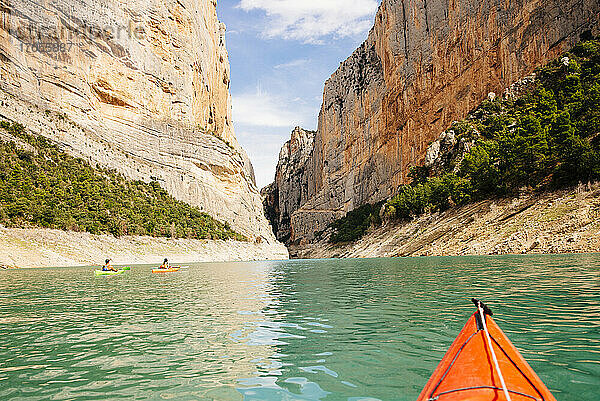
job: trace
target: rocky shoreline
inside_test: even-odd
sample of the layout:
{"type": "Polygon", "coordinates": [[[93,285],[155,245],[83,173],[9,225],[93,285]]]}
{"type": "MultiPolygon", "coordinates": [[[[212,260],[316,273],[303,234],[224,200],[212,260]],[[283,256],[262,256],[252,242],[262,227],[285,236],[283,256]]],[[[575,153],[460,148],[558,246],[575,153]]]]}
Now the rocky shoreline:
{"type": "Polygon", "coordinates": [[[20,229],[0,227],[0,266],[25,268],[83,266],[97,265],[108,257],[112,258],[115,265],[160,263],[165,256],[175,263],[214,262],[288,259],[288,252],[284,245],[276,242],[270,243],[265,241],[261,243],[230,241],[223,241],[137,237],[130,236],[117,238],[109,235],[95,235],[84,233],[32,228],[20,229]]]}
{"type": "Polygon", "coordinates": [[[407,221],[388,223],[371,230],[359,241],[347,244],[330,244],[325,240],[315,243],[290,248],[291,258],[363,258],[386,257],[524,254],[592,253],[600,251],[600,184],[596,183],[560,191],[537,194],[527,193],[515,198],[503,198],[483,201],[448,210],[442,213],[429,214],[407,221]]]}

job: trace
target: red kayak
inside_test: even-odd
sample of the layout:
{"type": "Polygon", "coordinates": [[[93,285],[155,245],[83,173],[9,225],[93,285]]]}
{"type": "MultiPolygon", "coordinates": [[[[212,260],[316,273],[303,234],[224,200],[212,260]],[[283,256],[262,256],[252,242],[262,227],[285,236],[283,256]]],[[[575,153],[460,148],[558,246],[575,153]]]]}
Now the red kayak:
{"type": "Polygon", "coordinates": [[[473,314],[448,350],[421,393],[417,401],[553,401],[557,401],[544,384],[491,317],[492,312],[486,305],[473,299],[479,310],[473,314]]]}

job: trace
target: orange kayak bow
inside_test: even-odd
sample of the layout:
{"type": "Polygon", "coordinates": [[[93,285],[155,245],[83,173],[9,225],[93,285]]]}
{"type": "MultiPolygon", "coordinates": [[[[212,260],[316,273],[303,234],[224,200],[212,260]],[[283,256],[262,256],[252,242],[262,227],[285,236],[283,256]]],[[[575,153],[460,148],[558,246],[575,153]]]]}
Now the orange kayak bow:
{"type": "Polygon", "coordinates": [[[491,317],[492,313],[490,309],[478,300],[474,300],[479,310],[473,314],[448,350],[416,401],[557,401],[548,389],[491,317]],[[489,350],[491,342],[493,352],[489,350]],[[483,315],[485,323],[481,321],[483,315]]]}

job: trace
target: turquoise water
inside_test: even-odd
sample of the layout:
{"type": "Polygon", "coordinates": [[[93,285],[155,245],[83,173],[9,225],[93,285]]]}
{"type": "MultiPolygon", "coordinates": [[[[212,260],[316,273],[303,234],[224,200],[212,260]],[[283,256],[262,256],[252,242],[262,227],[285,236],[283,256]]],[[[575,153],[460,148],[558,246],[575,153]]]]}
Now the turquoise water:
{"type": "Polygon", "coordinates": [[[361,260],[340,260],[199,264],[174,274],[152,275],[147,267],[136,267],[120,277],[94,277],[90,268],[65,268],[0,272],[0,400],[180,399],[260,400],[415,400],[431,373],[473,310],[469,298],[478,297],[492,305],[498,323],[560,401],[598,401],[600,393],[600,255],[528,256],[361,260]]]}

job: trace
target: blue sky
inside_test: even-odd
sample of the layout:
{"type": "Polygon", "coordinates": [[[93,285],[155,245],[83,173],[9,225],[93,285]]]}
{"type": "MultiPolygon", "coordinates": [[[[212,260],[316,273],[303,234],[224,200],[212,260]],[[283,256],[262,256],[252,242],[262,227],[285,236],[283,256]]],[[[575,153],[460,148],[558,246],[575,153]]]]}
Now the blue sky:
{"type": "Polygon", "coordinates": [[[254,165],[258,187],[262,187],[272,182],[280,148],[289,139],[292,129],[296,126],[316,130],[324,83],[338,67],[365,39],[372,24],[380,0],[223,0],[218,3],[219,19],[227,25],[227,45],[231,67],[231,91],[233,99],[233,114],[236,136],[249,155],[254,165]]]}

